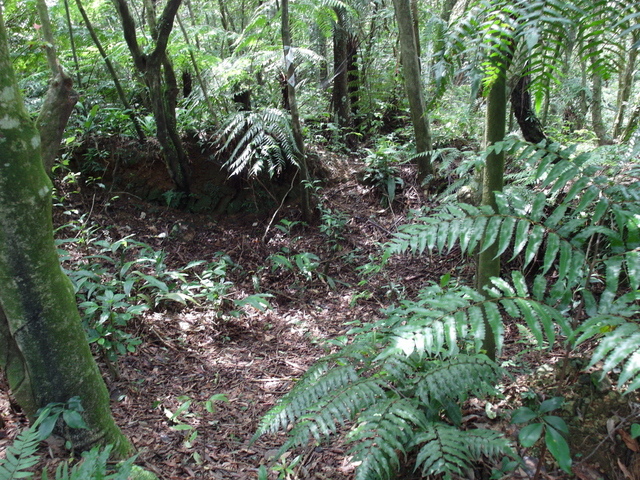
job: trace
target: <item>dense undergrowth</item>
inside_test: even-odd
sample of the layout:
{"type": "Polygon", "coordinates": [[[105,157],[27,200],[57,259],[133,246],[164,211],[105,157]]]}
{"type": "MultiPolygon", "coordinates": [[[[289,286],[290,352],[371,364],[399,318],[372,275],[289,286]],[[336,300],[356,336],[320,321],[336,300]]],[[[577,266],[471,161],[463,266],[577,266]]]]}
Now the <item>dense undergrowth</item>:
{"type": "MultiPolygon", "coordinates": [[[[358,479],[392,478],[410,468],[425,477],[436,475],[458,479],[465,471],[484,465],[485,474],[497,478],[522,465],[521,450],[539,447],[539,465],[552,458],[563,471],[571,472],[572,456],[568,446],[567,414],[561,397],[545,399],[532,383],[519,411],[502,411],[501,416],[519,429],[518,442],[502,431],[470,427],[464,420],[464,407],[472,397],[495,403],[509,383],[511,363],[499,357],[511,325],[539,351],[560,348],[569,358],[586,356],[583,369],[610,379],[619,392],[631,392],[639,387],[637,307],[640,278],[640,212],[635,151],[620,146],[580,151],[555,145],[530,145],[511,138],[495,147],[509,151],[513,171],[531,173],[513,175],[509,186],[499,198],[498,211],[450,200],[455,184],[442,195],[448,201],[411,211],[404,226],[368,260],[352,251],[352,267],[358,269],[361,283],[349,285],[328,273],[327,260],[347,262],[342,253],[349,216],[322,203],[318,233],[324,237],[324,251],[301,251],[296,245],[307,227],[297,220],[282,219],[272,228],[286,243],[267,257],[252,278],[253,292],[237,288],[229,274],[245,270],[222,251],[210,261],[192,261],[181,267],[169,266],[165,252],[131,237],[113,239],[77,213],[58,233],[62,259],[75,288],[89,341],[115,377],[119,357],[136,351],[142,340],[134,333],[146,313],[195,305],[227,318],[269,308],[269,301],[280,293],[269,288],[269,278],[286,279],[293,291],[302,292],[318,283],[329,289],[355,288],[354,302],[370,297],[376,280],[385,275],[386,266],[398,256],[448,254],[457,249],[469,259],[495,242],[505,261],[500,276],[487,291],[479,292],[452,271],[419,290],[414,298],[398,291],[378,321],[363,322],[354,317],[349,333],[327,344],[333,352],[316,363],[262,420],[254,438],[283,429],[288,437],[279,454],[333,438],[346,443],[358,479]],[[498,345],[498,361],[489,360],[481,345],[488,325],[498,345]]],[[[379,176],[390,180],[371,183],[385,206],[392,206],[398,197],[390,185],[403,186],[398,167],[378,160],[365,162],[367,172],[382,164],[379,176]]],[[[458,178],[483,159],[465,155],[455,168],[458,178]]],[[[271,474],[283,478],[295,465],[274,461],[271,474]]],[[[268,479],[268,470],[262,465],[259,476],[268,479]]],[[[103,459],[96,451],[91,461],[103,459]]]]}

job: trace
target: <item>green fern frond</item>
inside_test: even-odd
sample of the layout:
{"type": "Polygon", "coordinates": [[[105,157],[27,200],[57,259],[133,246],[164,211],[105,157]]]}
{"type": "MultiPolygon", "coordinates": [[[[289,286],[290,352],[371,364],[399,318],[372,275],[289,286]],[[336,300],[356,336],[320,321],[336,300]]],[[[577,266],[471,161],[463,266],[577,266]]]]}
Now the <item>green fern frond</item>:
{"type": "Polygon", "coordinates": [[[465,470],[472,468],[474,462],[480,460],[483,455],[496,458],[501,455],[507,455],[512,453],[509,443],[500,433],[489,430],[476,430],[462,431],[456,428],[440,423],[432,423],[425,432],[421,433],[414,438],[413,446],[420,447],[416,463],[416,469],[420,468],[424,477],[441,474],[443,479],[452,479],[454,475],[462,475],[465,470]]]}
{"type": "Polygon", "coordinates": [[[416,394],[425,405],[446,405],[452,403],[457,403],[471,396],[481,397],[496,393],[495,386],[504,374],[503,370],[492,361],[482,355],[458,355],[441,362],[433,361],[429,369],[416,375],[416,394]]]}
{"type": "Polygon", "coordinates": [[[7,447],[4,459],[0,460],[0,480],[9,480],[21,478],[32,478],[34,474],[26,471],[36,465],[39,460],[37,453],[38,445],[41,439],[37,428],[33,426],[21,431],[12,444],[7,447]]]}
{"type": "Polygon", "coordinates": [[[297,419],[288,435],[288,439],[279,450],[278,457],[286,451],[294,447],[305,445],[313,438],[316,442],[320,442],[337,433],[339,427],[352,420],[364,410],[380,401],[386,395],[378,378],[359,378],[337,389],[331,389],[323,398],[319,398],[314,404],[308,406],[304,414],[297,419]]]}
{"type": "Polygon", "coordinates": [[[609,312],[593,316],[582,324],[577,330],[574,345],[578,345],[588,340],[601,337],[588,366],[592,367],[602,361],[602,374],[605,375],[617,368],[621,369],[618,379],[618,387],[630,392],[640,387],[640,326],[634,321],[629,321],[638,313],[636,304],[640,297],[640,293],[635,291],[617,300],[609,312]]]}
{"type": "Polygon", "coordinates": [[[414,431],[426,428],[428,424],[425,416],[421,408],[409,400],[395,397],[381,401],[362,412],[358,419],[358,425],[347,435],[347,441],[353,444],[348,454],[353,456],[352,462],[361,462],[356,473],[356,480],[385,480],[394,478],[402,460],[412,440],[414,431]]]}
{"type": "Polygon", "coordinates": [[[222,153],[229,156],[223,165],[230,171],[230,175],[236,175],[246,171],[251,176],[255,176],[264,171],[272,175],[279,173],[289,164],[297,166],[297,158],[298,152],[291,127],[289,116],[280,110],[271,108],[258,111],[238,112],[230,116],[218,133],[223,142],[222,153]]]}
{"type": "Polygon", "coordinates": [[[319,362],[307,372],[291,391],[280,400],[277,406],[270,410],[263,418],[253,438],[254,440],[266,433],[273,433],[295,421],[313,409],[315,405],[331,391],[343,387],[359,379],[355,369],[352,365],[344,365],[332,369],[328,362],[319,362]]]}

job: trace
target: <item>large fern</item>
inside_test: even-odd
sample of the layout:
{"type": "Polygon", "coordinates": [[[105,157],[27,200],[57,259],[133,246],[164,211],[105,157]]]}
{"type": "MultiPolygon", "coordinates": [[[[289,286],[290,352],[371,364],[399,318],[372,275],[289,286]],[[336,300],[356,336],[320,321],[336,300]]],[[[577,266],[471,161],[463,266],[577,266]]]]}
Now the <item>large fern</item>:
{"type": "Polygon", "coordinates": [[[229,171],[231,175],[236,175],[242,172],[247,172],[251,177],[265,171],[272,175],[278,174],[288,165],[297,165],[297,149],[291,128],[289,115],[278,109],[268,108],[259,111],[237,112],[229,117],[219,133],[223,143],[221,155],[227,157],[223,164],[229,171]]]}
{"type": "MultiPolygon", "coordinates": [[[[527,185],[539,193],[519,196],[517,188],[497,195],[497,209],[460,204],[447,205],[432,211],[401,229],[389,246],[391,253],[442,251],[458,246],[464,253],[471,254],[498,244],[498,255],[509,253],[507,260],[518,259],[517,270],[501,279],[494,279],[493,288],[481,295],[469,289],[459,301],[474,299],[478,304],[459,307],[461,312],[454,319],[432,321],[424,334],[419,329],[410,333],[412,339],[422,335],[433,339],[440,331],[450,332],[448,339],[458,340],[453,334],[466,327],[476,337],[482,329],[480,319],[488,315],[499,346],[502,334],[501,323],[504,314],[523,319],[540,343],[545,338],[552,342],[558,331],[574,345],[596,337],[602,337],[590,363],[604,362],[604,373],[623,365],[618,385],[633,389],[640,387],[640,351],[635,347],[637,327],[633,320],[640,282],[640,184],[637,180],[637,167],[629,166],[630,159],[617,158],[618,164],[599,165],[593,161],[602,157],[600,150],[576,154],[575,149],[543,144],[534,146],[510,138],[494,148],[504,148],[533,173],[527,185]],[[503,308],[499,311],[479,307],[483,299],[503,308]],[[526,278],[520,271],[528,268],[532,273],[526,278]]],[[[440,317],[436,301],[428,300],[424,315],[431,318],[440,317]]],[[[403,345],[418,344],[403,337],[403,345]]]]}
{"type": "MultiPolygon", "coordinates": [[[[266,433],[287,429],[289,437],[280,450],[280,454],[289,449],[306,444],[311,440],[319,442],[338,434],[347,423],[353,425],[345,439],[351,447],[348,453],[358,465],[356,480],[392,479],[410,454],[420,452],[418,467],[424,462],[432,472],[446,475],[457,473],[460,462],[447,462],[451,445],[442,445],[440,436],[434,440],[438,445],[430,447],[428,433],[441,426],[465,435],[458,427],[461,423],[461,403],[470,396],[483,396],[494,392],[494,386],[502,375],[501,369],[487,358],[457,354],[426,355],[426,351],[414,348],[409,353],[394,347],[396,329],[403,323],[390,319],[364,327],[353,343],[322,359],[308,371],[292,390],[263,418],[254,440],[266,433]],[[442,423],[443,414],[449,423],[442,423]]],[[[468,450],[461,462],[470,463],[484,455],[509,453],[508,442],[498,435],[477,435],[474,441],[483,445],[475,450],[468,450]]]]}

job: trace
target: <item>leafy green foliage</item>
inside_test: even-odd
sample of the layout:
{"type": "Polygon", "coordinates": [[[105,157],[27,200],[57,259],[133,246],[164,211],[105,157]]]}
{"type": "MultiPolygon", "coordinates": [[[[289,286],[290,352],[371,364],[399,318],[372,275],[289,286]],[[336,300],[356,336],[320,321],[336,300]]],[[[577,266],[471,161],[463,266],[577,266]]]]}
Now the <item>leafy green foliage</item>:
{"type": "Polygon", "coordinates": [[[27,471],[38,463],[39,457],[36,453],[41,439],[35,425],[20,432],[12,444],[7,447],[5,458],[0,461],[0,480],[10,480],[20,478],[29,478],[34,477],[32,473],[27,471]]]}
{"type": "Polygon", "coordinates": [[[438,74],[439,94],[453,76],[456,64],[471,69],[472,82],[477,92],[482,81],[487,86],[493,82],[499,66],[513,63],[518,66],[521,75],[531,75],[532,81],[530,88],[534,96],[536,109],[540,108],[544,92],[548,93],[553,85],[562,82],[565,70],[566,56],[573,51],[579,60],[585,62],[589,69],[607,78],[620,70],[626,50],[624,38],[631,30],[631,24],[637,16],[637,7],[623,1],[547,0],[523,1],[481,0],[453,26],[447,38],[448,42],[447,52],[440,55],[441,60],[437,69],[438,74]]]}
{"type": "Polygon", "coordinates": [[[398,172],[397,166],[400,162],[400,153],[392,142],[382,142],[375,151],[370,151],[365,159],[366,166],[363,178],[363,182],[376,188],[382,195],[382,204],[390,207],[395,199],[397,189],[402,187],[404,183],[398,172]]]}
{"type": "MultiPolygon", "coordinates": [[[[502,370],[480,353],[487,323],[491,328],[499,348],[503,344],[505,319],[519,323],[541,347],[559,339],[573,346],[589,340],[598,340],[590,365],[602,362],[604,374],[623,365],[617,384],[631,391],[640,386],[638,327],[636,321],[640,267],[638,251],[640,244],[640,183],[635,180],[636,171],[618,152],[615,163],[599,164],[605,156],[601,150],[582,153],[553,144],[532,145],[510,138],[490,148],[507,150],[514,162],[532,174],[522,177],[497,197],[497,209],[451,202],[414,217],[412,223],[403,226],[387,247],[383,259],[395,254],[459,251],[468,255],[497,245],[499,254],[508,258],[513,271],[493,280],[491,286],[482,293],[468,286],[449,286],[448,280],[422,289],[415,300],[406,299],[386,310],[384,319],[352,329],[350,341],[335,353],[320,359],[263,419],[254,439],[266,433],[288,430],[288,438],[280,452],[336,435],[346,424],[353,425],[345,439],[352,445],[349,453],[358,464],[357,480],[392,479],[401,466],[411,457],[424,476],[442,474],[446,479],[461,473],[482,455],[496,457],[510,452],[508,442],[497,433],[485,430],[462,430],[461,402],[470,396],[492,395],[502,370]]],[[[568,470],[571,461],[564,435],[568,432],[563,420],[549,413],[559,406],[556,400],[545,402],[535,411],[527,407],[514,416],[517,423],[530,422],[522,431],[521,443],[529,446],[541,439],[562,468],[568,470]]]]}
{"type": "Polygon", "coordinates": [[[549,415],[549,413],[562,407],[564,400],[562,397],[555,397],[544,401],[534,410],[528,407],[522,407],[514,412],[511,421],[515,424],[528,424],[519,431],[519,440],[521,445],[526,448],[531,447],[537,443],[544,432],[544,436],[545,446],[565,472],[570,473],[572,460],[570,454],[569,447],[565,437],[569,432],[568,428],[563,419],[555,415],[549,415]]]}
{"type": "Polygon", "coordinates": [[[129,324],[148,310],[162,308],[169,304],[189,304],[208,305],[220,313],[236,316],[241,315],[243,307],[248,306],[263,310],[269,307],[268,294],[254,294],[241,299],[232,298],[233,283],[227,279],[228,269],[236,266],[228,256],[219,254],[213,262],[195,261],[180,269],[172,270],[166,263],[165,252],[154,250],[151,246],[128,237],[115,241],[97,240],[90,229],[84,232],[88,236],[85,240],[89,253],[72,269],[65,270],[72,282],[77,296],[89,342],[97,345],[110,361],[115,361],[118,356],[135,351],[141,341],[129,331],[129,324]]]}
{"type": "Polygon", "coordinates": [[[362,328],[352,343],[336,353],[323,358],[307,372],[291,391],[263,419],[253,440],[264,434],[288,429],[288,439],[280,450],[280,454],[293,447],[303,445],[311,440],[320,441],[338,433],[344,424],[355,422],[346,439],[351,446],[349,453],[358,464],[356,479],[388,479],[393,477],[409,453],[419,451],[417,465],[426,471],[450,475],[458,471],[459,465],[465,465],[484,454],[493,456],[510,452],[508,442],[496,434],[469,435],[469,442],[475,443],[475,450],[458,450],[458,457],[453,453],[456,435],[466,435],[459,428],[443,423],[442,417],[459,426],[462,416],[459,404],[470,396],[494,393],[493,386],[502,375],[501,369],[483,356],[453,355],[426,356],[423,352],[406,353],[388,348],[393,340],[393,328],[382,323],[362,328]],[[448,460],[459,457],[464,457],[456,463],[448,460]]]}
{"type": "MultiPolygon", "coordinates": [[[[439,251],[448,251],[456,246],[464,253],[470,254],[498,244],[498,255],[505,254],[517,270],[501,279],[494,279],[493,288],[484,293],[486,300],[502,307],[503,312],[488,313],[486,308],[478,311],[478,316],[487,315],[499,342],[501,335],[500,320],[504,313],[511,317],[524,319],[538,341],[542,343],[544,336],[552,343],[557,329],[575,345],[603,335],[590,364],[603,361],[605,374],[624,363],[623,373],[619,378],[619,385],[634,389],[640,386],[640,371],[636,363],[637,325],[630,319],[635,315],[640,283],[640,224],[639,183],[634,180],[635,170],[618,157],[616,165],[599,165],[593,161],[602,157],[599,150],[577,154],[574,147],[562,148],[554,144],[536,146],[509,139],[491,148],[506,149],[514,158],[514,162],[522,164],[533,173],[528,181],[521,179],[521,184],[539,193],[523,195],[518,185],[497,196],[497,210],[463,204],[445,205],[402,228],[388,247],[392,253],[439,251]]],[[[448,332],[455,324],[459,328],[460,322],[450,321],[448,332]]],[[[465,323],[472,317],[459,316],[465,323]]]]}
{"type": "Polygon", "coordinates": [[[232,176],[246,171],[252,177],[266,170],[271,176],[280,173],[288,164],[297,165],[297,149],[291,128],[289,115],[278,109],[269,108],[258,111],[238,112],[229,117],[219,133],[223,141],[223,151],[227,152],[228,158],[224,165],[229,171],[232,176]]]}
{"type": "MultiPolygon", "coordinates": [[[[20,432],[12,444],[7,447],[5,458],[0,460],[0,480],[10,480],[22,478],[34,478],[34,473],[30,471],[40,460],[40,456],[37,452],[40,442],[49,437],[60,418],[68,428],[87,428],[80,414],[83,410],[78,397],[74,397],[65,403],[53,403],[40,410],[37,418],[31,426],[20,432]]],[[[82,455],[82,460],[70,468],[70,462],[64,462],[58,466],[55,476],[55,480],[128,480],[131,472],[135,456],[118,465],[114,471],[108,473],[108,464],[112,447],[108,446],[103,449],[96,447],[82,455]]],[[[42,478],[48,479],[47,471],[43,471],[42,478]]]]}

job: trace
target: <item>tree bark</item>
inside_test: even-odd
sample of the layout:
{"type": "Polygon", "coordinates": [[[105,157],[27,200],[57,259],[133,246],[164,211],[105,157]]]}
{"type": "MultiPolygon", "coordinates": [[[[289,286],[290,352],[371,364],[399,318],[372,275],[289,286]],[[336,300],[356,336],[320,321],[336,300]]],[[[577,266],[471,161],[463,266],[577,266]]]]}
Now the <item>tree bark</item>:
{"type": "Polygon", "coordinates": [[[520,127],[522,133],[525,140],[531,143],[536,144],[547,139],[540,121],[536,115],[532,105],[531,96],[528,89],[530,78],[527,74],[526,76],[521,76],[511,94],[511,102],[514,110],[514,114],[520,127]]]}
{"type": "Polygon", "coordinates": [[[122,23],[124,37],[133,59],[134,65],[143,77],[147,87],[157,130],[157,138],[162,148],[168,170],[177,190],[185,195],[190,193],[190,176],[188,166],[188,159],[177,129],[176,106],[179,91],[174,71],[166,52],[169,38],[181,0],[169,0],[166,5],[160,18],[156,21],[154,16],[150,20],[151,33],[155,44],[153,50],[150,54],[143,53],[137,41],[135,22],[131,14],[126,0],[114,0],[122,23]]]}
{"type": "Polygon", "coordinates": [[[351,126],[351,112],[349,102],[348,75],[347,67],[348,59],[348,33],[346,29],[345,12],[343,8],[334,8],[339,21],[334,26],[333,40],[334,60],[332,103],[337,125],[342,128],[347,128],[351,126]]]}
{"type": "Polygon", "coordinates": [[[47,94],[37,121],[37,125],[40,132],[42,156],[45,171],[50,175],[55,160],[58,154],[66,126],[79,96],[73,89],[73,81],[60,65],[57,57],[54,39],[47,7],[45,0],[37,0],[36,4],[41,23],[41,30],[46,43],[45,51],[52,76],[47,94]]]}
{"type": "Polygon", "coordinates": [[[90,429],[63,431],[76,449],[85,450],[94,445],[114,444],[114,455],[122,457],[131,454],[132,446],[116,425],[110,413],[108,392],[90,351],[80,320],[71,283],[61,269],[54,242],[51,212],[51,183],[44,170],[41,157],[39,134],[26,111],[16,82],[8,49],[6,32],[0,11],[0,143],[0,270],[0,363],[6,372],[10,387],[16,399],[31,420],[35,417],[37,410],[53,402],[67,402],[71,397],[80,396],[84,409],[83,416],[90,429]]]}
{"type": "Polygon", "coordinates": [[[428,176],[434,174],[429,153],[432,149],[430,129],[422,85],[420,62],[418,55],[409,0],[393,0],[400,38],[402,66],[405,88],[409,103],[411,117],[414,129],[417,153],[422,155],[418,156],[418,180],[422,181],[428,176]]]}
{"type": "Polygon", "coordinates": [[[313,213],[311,205],[310,191],[307,184],[310,179],[309,175],[304,142],[299,116],[296,94],[295,83],[295,67],[293,50],[291,44],[291,38],[289,22],[289,4],[288,0],[282,0],[281,7],[281,31],[285,64],[287,70],[285,78],[293,133],[298,152],[299,174],[299,180],[298,187],[301,200],[301,208],[303,217],[306,222],[310,223],[313,218],[313,213]]]}

